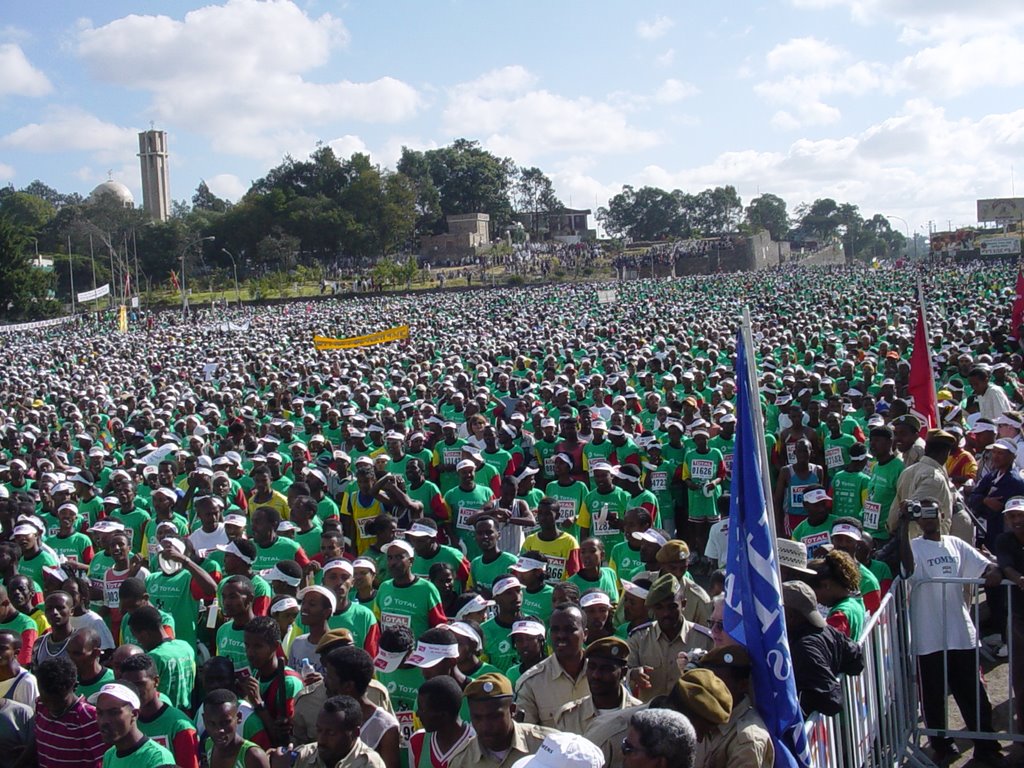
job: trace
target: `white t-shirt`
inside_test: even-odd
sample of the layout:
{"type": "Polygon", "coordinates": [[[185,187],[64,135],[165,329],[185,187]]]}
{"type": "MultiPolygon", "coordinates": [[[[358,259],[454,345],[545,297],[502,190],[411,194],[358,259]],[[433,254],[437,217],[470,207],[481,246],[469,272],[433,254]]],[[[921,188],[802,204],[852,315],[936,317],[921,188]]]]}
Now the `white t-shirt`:
{"type": "Polygon", "coordinates": [[[703,555],[716,562],[717,567],[724,567],[728,549],[728,526],[729,520],[728,517],[712,525],[709,531],[708,536],[707,544],[703,555]]]}
{"type": "Polygon", "coordinates": [[[16,677],[0,682],[0,697],[12,700],[25,705],[35,711],[36,700],[39,694],[36,678],[26,670],[22,670],[16,677]]]}
{"type": "Polygon", "coordinates": [[[70,620],[71,627],[76,630],[86,627],[94,629],[99,635],[102,650],[114,649],[116,646],[111,632],[100,615],[91,610],[87,610],[82,616],[72,616],[70,620]]]}
{"type": "Polygon", "coordinates": [[[918,536],[910,541],[914,562],[914,571],[910,578],[911,590],[910,598],[912,647],[914,655],[923,655],[947,649],[971,649],[977,647],[977,633],[966,605],[962,585],[934,583],[929,580],[937,578],[980,578],[991,563],[976,549],[957,537],[942,536],[938,542],[918,536]]]}
{"type": "Polygon", "coordinates": [[[191,533],[188,537],[194,548],[205,557],[205,553],[213,549],[218,546],[227,545],[228,539],[223,523],[219,523],[215,531],[211,533],[209,533],[200,528],[191,533]]]}

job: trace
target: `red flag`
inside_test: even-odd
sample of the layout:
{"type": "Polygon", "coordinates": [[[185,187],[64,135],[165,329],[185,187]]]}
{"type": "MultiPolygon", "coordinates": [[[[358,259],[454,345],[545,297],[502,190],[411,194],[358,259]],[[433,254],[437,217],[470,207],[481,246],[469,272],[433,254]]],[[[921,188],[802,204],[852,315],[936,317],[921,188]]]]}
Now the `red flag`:
{"type": "Polygon", "coordinates": [[[1019,267],[1016,281],[1015,292],[1016,294],[1012,309],[1010,335],[1016,338],[1019,327],[1024,320],[1024,270],[1019,267]]]}
{"type": "Polygon", "coordinates": [[[908,390],[914,401],[913,411],[921,420],[926,429],[938,429],[937,416],[937,399],[924,318],[923,304],[918,310],[917,324],[914,336],[913,349],[910,360],[910,368],[908,384],[908,390]]]}
{"type": "Polygon", "coordinates": [[[177,274],[174,270],[170,270],[170,279],[173,286],[176,291],[180,291],[180,285],[177,274]]]}

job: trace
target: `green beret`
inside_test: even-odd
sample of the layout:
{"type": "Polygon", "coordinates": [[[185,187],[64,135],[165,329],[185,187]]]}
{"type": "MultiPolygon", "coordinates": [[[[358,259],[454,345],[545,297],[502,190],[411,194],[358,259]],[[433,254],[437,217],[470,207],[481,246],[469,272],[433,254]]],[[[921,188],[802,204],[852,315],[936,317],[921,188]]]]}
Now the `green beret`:
{"type": "Polygon", "coordinates": [[[674,597],[678,591],[680,586],[678,581],[673,574],[664,574],[656,579],[651,586],[645,602],[646,608],[652,608],[657,604],[667,599],[674,597]]]}

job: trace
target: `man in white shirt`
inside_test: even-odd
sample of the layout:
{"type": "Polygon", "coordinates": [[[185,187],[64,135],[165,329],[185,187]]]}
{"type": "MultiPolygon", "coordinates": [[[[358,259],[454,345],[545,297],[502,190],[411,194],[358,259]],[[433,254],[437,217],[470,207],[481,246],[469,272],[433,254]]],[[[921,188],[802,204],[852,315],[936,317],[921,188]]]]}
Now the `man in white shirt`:
{"type": "Polygon", "coordinates": [[[1012,405],[1002,388],[990,386],[991,371],[987,365],[976,365],[968,373],[968,381],[979,400],[979,410],[981,417],[995,420],[1005,412],[1012,410],[1012,405]]]}
{"type": "MultiPolygon", "coordinates": [[[[942,583],[941,579],[985,579],[987,586],[997,586],[1003,578],[1000,569],[971,545],[959,538],[940,534],[939,503],[931,497],[902,502],[899,528],[901,560],[911,588],[910,611],[913,651],[918,660],[924,718],[928,729],[944,730],[947,726],[945,709],[948,693],[952,692],[968,730],[993,733],[992,707],[980,677],[974,653],[979,641],[965,601],[962,583],[942,583]],[[908,535],[911,520],[919,525],[923,535],[911,540],[908,535]],[[948,691],[944,689],[944,680],[948,680],[948,691]]],[[[955,756],[957,751],[952,738],[934,736],[930,738],[937,762],[955,756]]],[[[1002,755],[997,741],[976,740],[974,754],[995,764],[1002,755]]]]}

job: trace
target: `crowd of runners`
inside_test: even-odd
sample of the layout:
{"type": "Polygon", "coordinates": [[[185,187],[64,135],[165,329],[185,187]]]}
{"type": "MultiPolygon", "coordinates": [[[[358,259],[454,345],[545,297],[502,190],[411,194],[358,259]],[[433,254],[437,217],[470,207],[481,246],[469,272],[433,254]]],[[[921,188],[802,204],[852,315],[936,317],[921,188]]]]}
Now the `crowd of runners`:
{"type": "MultiPolygon", "coordinates": [[[[5,334],[0,361],[0,751],[14,766],[429,768],[771,766],[774,748],[750,690],[751,658],[723,629],[728,508],[736,424],[734,358],[740,310],[750,308],[796,686],[804,714],[840,712],[839,678],[861,671],[860,630],[901,571],[919,596],[910,607],[929,726],[941,728],[943,663],[968,726],[991,731],[991,704],[970,698],[978,672],[963,658],[985,633],[995,655],[1024,654],[1024,615],[991,592],[985,631],[927,583],[938,574],[1013,580],[1015,602],[1024,580],[1024,344],[1010,324],[1015,272],[1009,264],[935,262],[922,269],[803,268],[692,278],[296,302],[287,305],[148,315],[121,334],[100,323],[75,323],[5,334]],[[927,432],[907,391],[920,285],[927,302],[941,428],[927,432]],[[354,337],[405,324],[409,340],[353,349],[314,350],[313,336],[354,337]],[[949,612],[953,629],[938,630],[934,612],[949,612]]],[[[979,740],[976,758],[999,761],[998,743],[979,740]]],[[[940,758],[955,753],[951,739],[934,739],[940,758]]],[[[1013,679],[1017,704],[1024,702],[1024,680],[1013,679]]]]}

